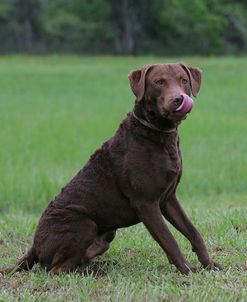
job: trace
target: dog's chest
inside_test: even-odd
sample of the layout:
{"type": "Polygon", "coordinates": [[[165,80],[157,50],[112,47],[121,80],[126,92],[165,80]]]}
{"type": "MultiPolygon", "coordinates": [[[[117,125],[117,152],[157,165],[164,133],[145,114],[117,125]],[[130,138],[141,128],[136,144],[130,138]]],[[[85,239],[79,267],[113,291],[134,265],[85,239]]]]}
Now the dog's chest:
{"type": "Polygon", "coordinates": [[[178,136],[174,137],[171,137],[166,139],[163,146],[163,156],[161,161],[160,162],[160,181],[162,184],[162,194],[165,194],[176,188],[176,186],[180,178],[182,171],[182,160],[180,151],[179,146],[179,140],[178,136]]]}
{"type": "Polygon", "coordinates": [[[175,137],[171,136],[166,139],[163,143],[164,161],[164,165],[163,167],[166,174],[176,177],[177,175],[181,173],[182,167],[182,162],[181,155],[179,147],[179,138],[180,137],[176,136],[175,137]]]}

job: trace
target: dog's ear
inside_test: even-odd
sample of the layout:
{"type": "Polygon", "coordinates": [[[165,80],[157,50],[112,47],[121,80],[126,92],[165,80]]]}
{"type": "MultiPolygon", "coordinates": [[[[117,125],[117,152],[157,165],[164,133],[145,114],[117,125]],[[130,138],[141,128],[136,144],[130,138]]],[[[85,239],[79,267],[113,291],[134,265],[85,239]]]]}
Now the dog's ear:
{"type": "Polygon", "coordinates": [[[143,98],[145,91],[145,81],[147,72],[148,72],[153,65],[149,64],[151,65],[145,65],[140,69],[135,70],[131,72],[128,76],[131,88],[133,92],[136,97],[137,101],[139,101],[143,98]]]}
{"type": "Polygon", "coordinates": [[[194,96],[196,97],[200,89],[201,85],[201,73],[202,73],[200,69],[196,67],[191,67],[187,66],[183,63],[180,63],[181,67],[186,71],[189,77],[190,81],[191,90],[193,95],[194,96]]]}

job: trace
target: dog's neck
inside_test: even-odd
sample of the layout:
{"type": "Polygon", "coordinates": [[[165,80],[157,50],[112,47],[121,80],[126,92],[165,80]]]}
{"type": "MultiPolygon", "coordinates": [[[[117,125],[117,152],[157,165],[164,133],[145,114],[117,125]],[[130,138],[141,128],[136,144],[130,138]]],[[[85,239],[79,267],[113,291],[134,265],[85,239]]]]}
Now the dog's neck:
{"type": "Polygon", "coordinates": [[[132,113],[133,115],[133,117],[137,120],[143,125],[153,130],[158,131],[164,133],[172,133],[177,131],[177,127],[176,129],[175,127],[170,129],[164,130],[166,129],[160,129],[154,125],[147,119],[143,119],[139,117],[136,115],[134,109],[132,113]]]}
{"type": "Polygon", "coordinates": [[[143,125],[146,127],[158,132],[167,134],[172,133],[177,131],[177,125],[176,125],[171,121],[167,119],[162,118],[162,120],[158,118],[153,117],[149,117],[148,114],[144,108],[140,104],[136,103],[132,112],[133,117],[143,125]]]}

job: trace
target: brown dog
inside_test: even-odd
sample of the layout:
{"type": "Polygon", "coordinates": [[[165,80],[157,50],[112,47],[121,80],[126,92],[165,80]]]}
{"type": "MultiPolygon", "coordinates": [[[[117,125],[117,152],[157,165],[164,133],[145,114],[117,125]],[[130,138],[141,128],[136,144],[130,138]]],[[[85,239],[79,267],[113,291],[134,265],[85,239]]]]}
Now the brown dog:
{"type": "Polygon", "coordinates": [[[115,229],[126,227],[142,222],[167,255],[170,263],[174,264],[181,273],[187,274],[194,269],[181,253],[177,243],[166,225],[162,215],[176,227],[191,243],[193,250],[204,267],[221,268],[219,264],[210,258],[202,238],[182,209],[176,197],[176,189],[182,173],[182,164],[177,127],[191,109],[193,104],[190,94],[197,95],[201,84],[201,73],[199,69],[178,64],[165,64],[147,65],[129,74],[130,85],[136,97],[134,109],[122,122],[115,135],[93,154],[88,162],[71,181],[49,205],[41,217],[35,234],[32,249],[14,266],[1,272],[6,273],[19,270],[28,270],[37,262],[49,271],[57,273],[64,272],[69,272],[80,266],[85,266],[94,257],[103,253],[109,248],[109,244],[115,236],[115,229]]]}

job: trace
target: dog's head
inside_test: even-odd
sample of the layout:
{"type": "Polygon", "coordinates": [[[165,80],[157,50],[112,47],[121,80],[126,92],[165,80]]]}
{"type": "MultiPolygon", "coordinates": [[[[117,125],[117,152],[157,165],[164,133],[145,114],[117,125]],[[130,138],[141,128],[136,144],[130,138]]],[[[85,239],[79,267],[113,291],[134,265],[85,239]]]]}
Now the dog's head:
{"type": "Polygon", "coordinates": [[[131,88],[136,97],[136,102],[141,103],[145,108],[146,114],[148,114],[148,118],[151,120],[155,118],[161,119],[162,118],[176,122],[180,122],[181,120],[186,118],[187,113],[189,113],[193,106],[193,101],[190,97],[191,93],[196,97],[200,89],[201,83],[201,73],[200,69],[193,67],[189,67],[182,63],[177,63],[173,64],[160,64],[146,65],[139,69],[133,71],[128,75],[131,88]]]}

